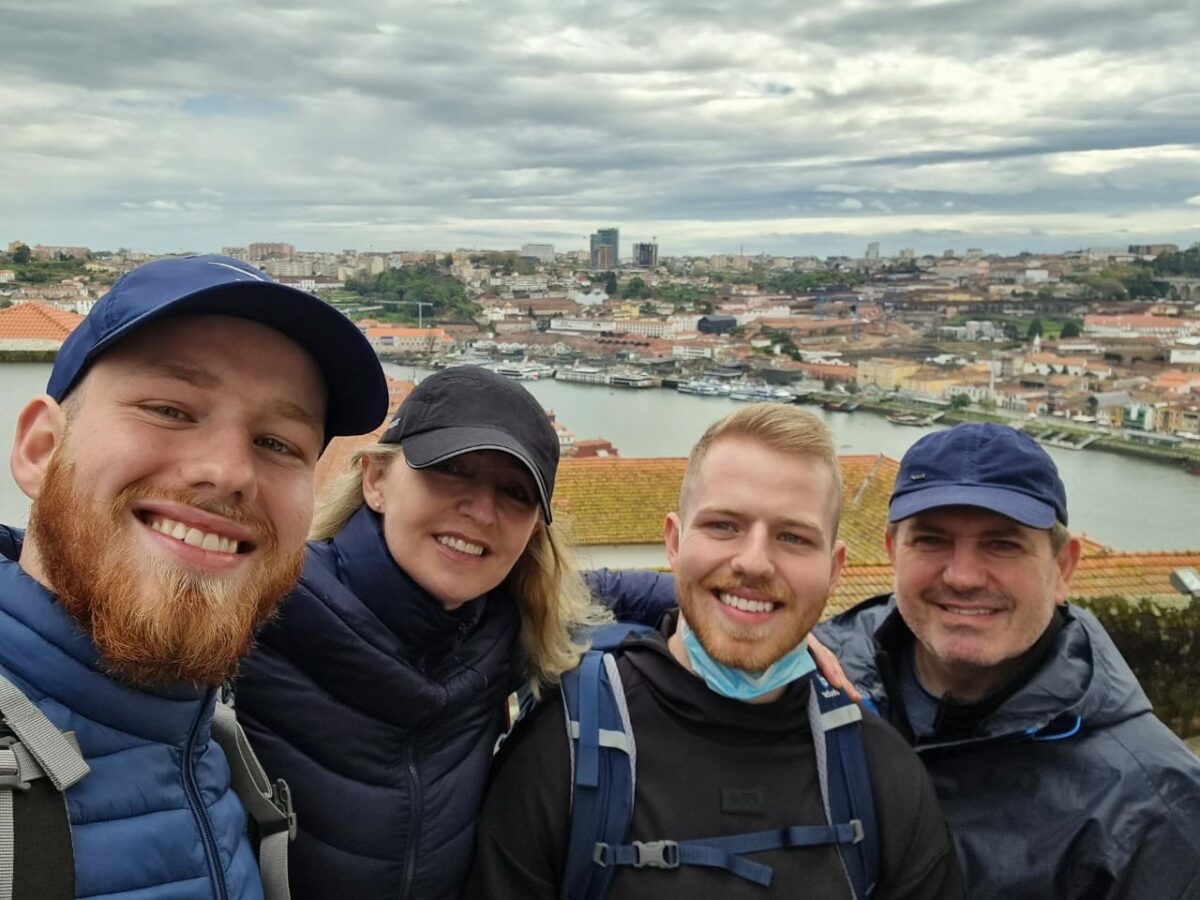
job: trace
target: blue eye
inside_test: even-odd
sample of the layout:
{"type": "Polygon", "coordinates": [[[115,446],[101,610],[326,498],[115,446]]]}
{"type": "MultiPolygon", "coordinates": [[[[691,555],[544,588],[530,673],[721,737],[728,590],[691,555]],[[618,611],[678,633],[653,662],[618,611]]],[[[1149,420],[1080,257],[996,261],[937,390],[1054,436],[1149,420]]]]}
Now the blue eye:
{"type": "Polygon", "coordinates": [[[283,454],[288,454],[293,453],[293,449],[285,442],[275,437],[267,436],[257,440],[258,445],[263,447],[274,453],[283,454]]]}

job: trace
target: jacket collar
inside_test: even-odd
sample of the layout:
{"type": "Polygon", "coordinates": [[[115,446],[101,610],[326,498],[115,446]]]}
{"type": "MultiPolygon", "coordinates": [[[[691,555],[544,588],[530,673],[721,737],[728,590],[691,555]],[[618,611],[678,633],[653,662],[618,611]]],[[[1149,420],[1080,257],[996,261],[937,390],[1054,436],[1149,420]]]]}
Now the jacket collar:
{"type": "Polygon", "coordinates": [[[448,641],[474,627],[488,605],[489,595],[482,596],[451,612],[414,581],[393,559],[383,533],[381,517],[364,504],[349,520],[332,540],[340,580],[381,624],[399,639],[414,656],[434,655],[448,641]]]}

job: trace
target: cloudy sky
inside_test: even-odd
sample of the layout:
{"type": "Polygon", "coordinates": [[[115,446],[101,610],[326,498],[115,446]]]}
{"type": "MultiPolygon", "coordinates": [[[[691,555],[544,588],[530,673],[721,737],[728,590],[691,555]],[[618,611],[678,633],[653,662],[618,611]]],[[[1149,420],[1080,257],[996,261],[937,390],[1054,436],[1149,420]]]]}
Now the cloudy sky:
{"type": "Polygon", "coordinates": [[[925,252],[976,247],[1005,252],[1200,240],[1200,0],[559,0],[267,2],[251,0],[0,0],[0,239],[107,249],[202,250],[276,239],[312,250],[510,248],[534,241],[577,250],[596,227],[620,226],[623,256],[633,242],[658,237],[661,253],[862,254],[868,241],[880,241],[884,255],[906,246],[925,252]]]}

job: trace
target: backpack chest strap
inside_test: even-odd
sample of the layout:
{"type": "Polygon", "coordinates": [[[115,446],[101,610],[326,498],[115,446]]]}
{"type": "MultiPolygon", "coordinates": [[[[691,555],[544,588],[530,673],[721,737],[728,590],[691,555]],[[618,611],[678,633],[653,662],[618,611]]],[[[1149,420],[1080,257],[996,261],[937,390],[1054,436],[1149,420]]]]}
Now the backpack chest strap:
{"type": "Polygon", "coordinates": [[[723,869],[743,879],[765,887],[771,884],[773,873],[772,867],[745,858],[742,854],[789,848],[858,843],[863,839],[863,827],[859,820],[829,826],[798,826],[734,835],[678,841],[665,840],[616,845],[596,843],[592,859],[598,866],[625,866],[673,869],[683,865],[695,865],[723,869]]]}

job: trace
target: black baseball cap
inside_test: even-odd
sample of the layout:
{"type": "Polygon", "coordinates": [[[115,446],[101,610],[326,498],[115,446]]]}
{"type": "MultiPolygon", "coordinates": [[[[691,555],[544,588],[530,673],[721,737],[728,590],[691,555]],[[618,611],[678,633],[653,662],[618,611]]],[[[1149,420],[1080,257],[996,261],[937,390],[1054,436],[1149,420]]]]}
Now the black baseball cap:
{"type": "Polygon", "coordinates": [[[362,434],[375,428],[386,415],[389,401],[386,380],[377,356],[360,329],[340,312],[311,294],[277,283],[256,267],[232,258],[216,255],[163,258],[143,265],[119,278],[66,340],[57,355],[47,387],[48,394],[60,403],[104,351],[144,326],[167,316],[190,314],[225,315],[256,321],[280,332],[298,343],[314,358],[329,389],[324,437],[362,434]]]}
{"type": "Polygon", "coordinates": [[[1068,524],[1065,488],[1053,460],[1031,436],[1008,426],[989,423],[968,423],[924,436],[910,448],[901,461],[889,507],[889,521],[894,523],[931,509],[953,506],[969,506],[991,510],[1028,527],[1047,530],[1057,522],[1068,524]]]}
{"type": "Polygon", "coordinates": [[[498,450],[514,456],[528,468],[537,486],[542,512],[547,523],[552,522],[551,501],[559,455],[558,437],[545,412],[537,401],[527,390],[511,379],[478,366],[460,366],[442,370],[424,379],[406,398],[382,437],[380,442],[401,444],[405,461],[411,468],[420,469],[466,453],[481,450],[498,450]]]}

